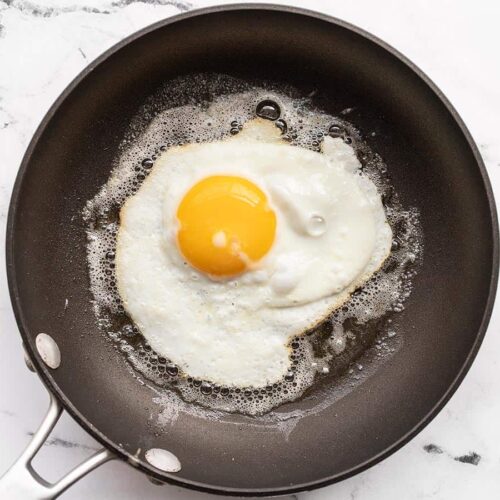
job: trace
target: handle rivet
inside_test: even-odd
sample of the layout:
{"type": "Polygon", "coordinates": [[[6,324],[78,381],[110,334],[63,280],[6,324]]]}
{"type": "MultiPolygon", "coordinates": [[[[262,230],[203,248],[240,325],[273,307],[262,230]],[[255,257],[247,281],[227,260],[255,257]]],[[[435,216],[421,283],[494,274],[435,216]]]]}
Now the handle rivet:
{"type": "Polygon", "coordinates": [[[181,464],[178,458],[172,453],[166,450],[158,448],[154,448],[148,450],[145,454],[146,461],[157,469],[167,472],[177,472],[181,470],[181,464]]]}
{"type": "Polygon", "coordinates": [[[59,348],[57,344],[53,338],[49,335],[45,333],[39,333],[36,338],[36,346],[39,354],[42,359],[46,365],[52,369],[56,369],[59,367],[61,360],[61,356],[59,348]]]}

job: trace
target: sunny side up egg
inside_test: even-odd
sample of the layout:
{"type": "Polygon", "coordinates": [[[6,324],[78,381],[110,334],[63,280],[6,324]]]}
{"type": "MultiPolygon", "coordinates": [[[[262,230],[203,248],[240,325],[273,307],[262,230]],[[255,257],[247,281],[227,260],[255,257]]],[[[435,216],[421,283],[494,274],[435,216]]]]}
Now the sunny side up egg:
{"type": "Polygon", "coordinates": [[[311,328],[346,301],[354,290],[365,282],[380,268],[390,251],[392,235],[376,186],[360,172],[360,165],[352,148],[340,139],[325,138],[320,153],[289,145],[281,139],[280,132],[270,121],[256,119],[246,123],[240,134],[222,141],[171,148],[159,158],[137,193],[128,199],[121,210],[116,252],[116,273],[118,290],[125,308],[153,349],[178,365],[187,376],[231,387],[260,387],[280,381],[291,367],[289,340],[311,328]]]}

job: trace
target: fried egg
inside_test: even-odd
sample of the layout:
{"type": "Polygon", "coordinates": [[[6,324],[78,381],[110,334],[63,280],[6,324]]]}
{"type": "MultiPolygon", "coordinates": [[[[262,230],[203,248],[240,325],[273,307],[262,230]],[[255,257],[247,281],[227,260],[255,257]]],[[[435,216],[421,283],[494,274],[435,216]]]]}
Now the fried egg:
{"type": "Polygon", "coordinates": [[[390,252],[392,236],[380,197],[373,182],[362,174],[354,150],[340,139],[325,137],[320,153],[287,144],[271,121],[255,119],[248,122],[237,136],[214,142],[173,147],[160,156],[136,194],[128,198],[121,210],[116,251],[116,274],[118,291],[126,310],[153,349],[179,366],[185,375],[230,387],[260,387],[280,381],[291,367],[289,340],[311,328],[344,303],[350,295],[378,270],[390,252]]]}

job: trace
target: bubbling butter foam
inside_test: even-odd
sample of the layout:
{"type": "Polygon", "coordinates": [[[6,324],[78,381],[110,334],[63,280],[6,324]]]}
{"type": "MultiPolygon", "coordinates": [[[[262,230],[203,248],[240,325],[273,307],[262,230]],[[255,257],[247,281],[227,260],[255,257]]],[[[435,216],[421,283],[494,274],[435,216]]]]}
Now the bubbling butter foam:
{"type": "MultiPolygon", "coordinates": [[[[412,283],[422,257],[422,239],[418,211],[402,207],[390,183],[385,166],[381,158],[370,150],[356,129],[345,120],[317,110],[294,89],[265,84],[255,85],[223,75],[196,75],[171,81],[146,103],[133,121],[109,179],[93,199],[87,202],[84,212],[88,238],[87,253],[90,279],[96,316],[100,325],[135,370],[161,390],[175,391],[187,402],[196,403],[209,409],[253,415],[262,414],[284,403],[296,400],[317,382],[343,374],[356,367],[355,360],[370,346],[379,347],[378,358],[387,357],[392,350],[387,344],[396,340],[392,326],[392,315],[403,310],[405,301],[411,293],[412,283]],[[160,356],[151,349],[125,311],[116,287],[115,264],[116,235],[119,223],[119,211],[125,200],[136,192],[161,153],[172,146],[215,141],[240,132],[244,124],[257,115],[272,120],[289,143],[319,152],[324,136],[339,137],[352,146],[362,165],[363,173],[374,182],[383,199],[388,222],[393,230],[394,240],[391,254],[381,269],[339,309],[334,312],[317,327],[290,342],[291,369],[281,381],[263,388],[241,387],[224,387],[186,376],[169,360],[160,356]]],[[[321,230],[321,220],[317,223],[313,230],[321,230]]]]}

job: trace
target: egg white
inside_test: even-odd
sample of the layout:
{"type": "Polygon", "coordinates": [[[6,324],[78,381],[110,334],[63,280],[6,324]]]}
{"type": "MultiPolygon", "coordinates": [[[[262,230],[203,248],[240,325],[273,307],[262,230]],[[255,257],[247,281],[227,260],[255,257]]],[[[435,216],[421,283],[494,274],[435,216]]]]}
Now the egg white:
{"type": "Polygon", "coordinates": [[[291,338],[306,331],[347,300],[354,289],[362,285],[382,264],[390,251],[392,236],[379,195],[373,183],[359,172],[360,165],[352,148],[338,139],[324,138],[322,154],[291,146],[281,140],[278,129],[268,121],[257,119],[247,123],[241,133],[229,139],[205,144],[192,144],[170,149],[157,160],[150,174],[136,194],[128,199],[120,212],[120,226],[117,237],[116,268],[117,286],[125,308],[153,349],[174,362],[189,376],[229,386],[260,387],[280,380],[290,367],[288,342],[291,338]],[[176,245],[177,208],[184,195],[197,181],[212,175],[237,175],[251,180],[265,192],[277,218],[276,239],[269,253],[241,276],[225,280],[216,280],[197,271],[185,262],[176,245]],[[310,225],[312,217],[320,217],[324,222],[319,235],[310,225]]]}

